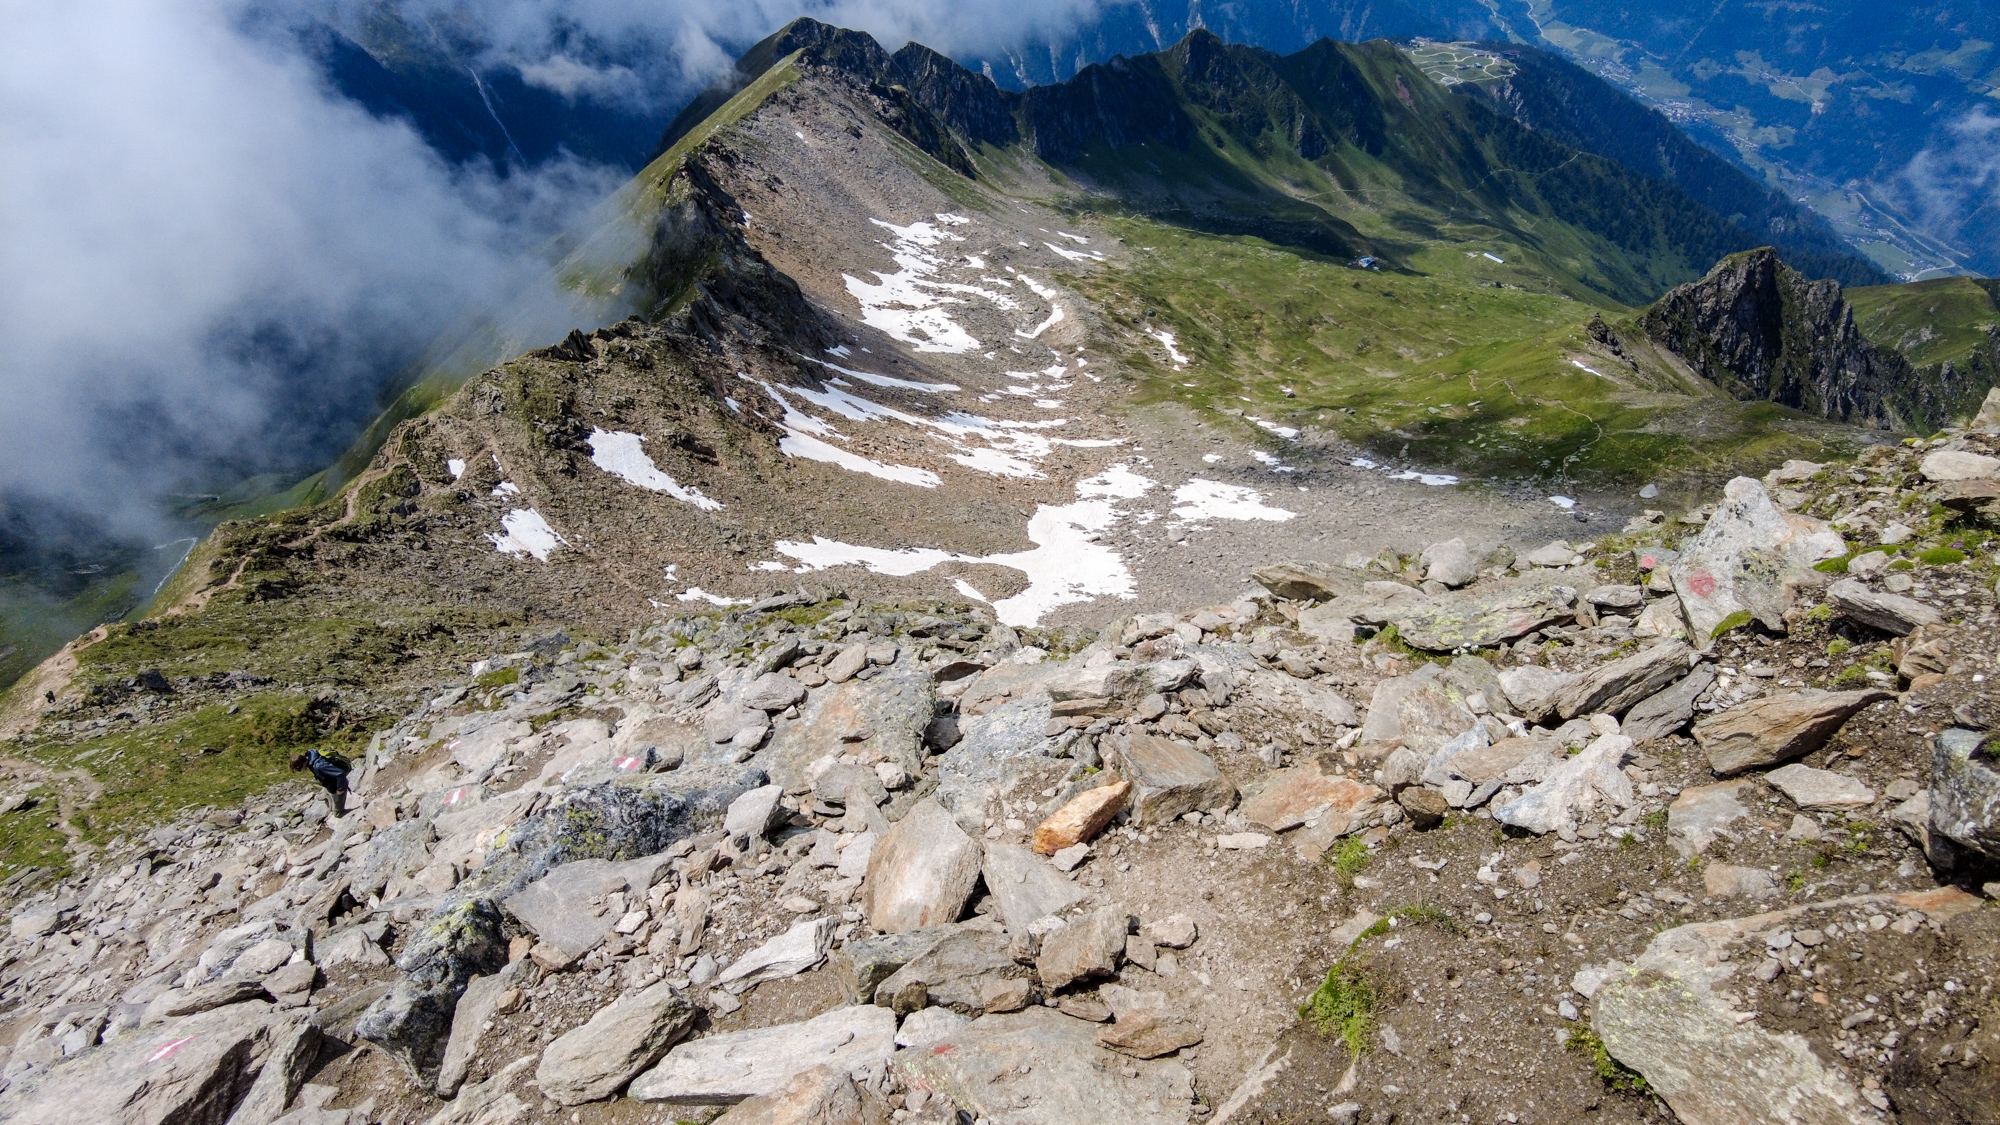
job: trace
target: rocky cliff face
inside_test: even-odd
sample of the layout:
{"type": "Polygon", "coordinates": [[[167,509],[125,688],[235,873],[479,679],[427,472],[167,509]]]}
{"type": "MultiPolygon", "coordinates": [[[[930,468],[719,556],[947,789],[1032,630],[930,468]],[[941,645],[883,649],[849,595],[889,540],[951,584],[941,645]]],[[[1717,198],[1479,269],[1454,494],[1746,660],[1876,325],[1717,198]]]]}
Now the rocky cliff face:
{"type": "Polygon", "coordinates": [[[1939,395],[1919,393],[1904,362],[1871,346],[1859,332],[1837,281],[1810,281],[1785,264],[1771,248],[1764,248],[1724,259],[1704,279],[1672,290],[1645,314],[1641,325],[1652,340],[1681,357],[1700,375],[1742,400],[1766,400],[1830,420],[1901,429],[1925,417],[1939,395]]]}

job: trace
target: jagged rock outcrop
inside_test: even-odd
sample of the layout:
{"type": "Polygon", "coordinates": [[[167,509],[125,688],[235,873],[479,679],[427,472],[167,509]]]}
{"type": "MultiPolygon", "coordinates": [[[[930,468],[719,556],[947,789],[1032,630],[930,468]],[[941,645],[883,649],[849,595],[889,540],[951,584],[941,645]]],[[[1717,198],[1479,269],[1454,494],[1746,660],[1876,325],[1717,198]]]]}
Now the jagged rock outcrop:
{"type": "Polygon", "coordinates": [[[1724,258],[1704,279],[1674,289],[1645,313],[1640,324],[1654,342],[1681,357],[1695,372],[1741,400],[1765,400],[1831,420],[1888,428],[1906,428],[1925,415],[1904,362],[1865,341],[1837,282],[1807,280],[1768,247],[1724,258]]]}

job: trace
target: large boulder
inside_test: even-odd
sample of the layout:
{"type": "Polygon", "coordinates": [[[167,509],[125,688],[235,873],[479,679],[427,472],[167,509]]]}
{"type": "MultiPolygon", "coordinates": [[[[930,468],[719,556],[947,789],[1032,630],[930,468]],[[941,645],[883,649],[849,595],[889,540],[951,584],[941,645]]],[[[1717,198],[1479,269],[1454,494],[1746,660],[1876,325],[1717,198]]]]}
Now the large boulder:
{"type": "Polygon", "coordinates": [[[609,1097],[636,1075],[656,1063],[671,1046],[687,1033],[699,1011],[666,981],[627,995],[595,1013],[589,1021],[557,1038],[544,1051],[536,1071],[536,1083],[545,1096],[566,1107],[609,1097]]]}
{"type": "Polygon", "coordinates": [[[1802,757],[1820,748],[1856,713],[1874,703],[1895,697],[1890,692],[1872,689],[1836,693],[1808,691],[1748,701],[1694,725],[1693,734],[1717,775],[1728,776],[1748,769],[1773,765],[1802,757]]]}
{"type": "Polygon", "coordinates": [[[896,1016],[890,1009],[869,1005],[839,1007],[805,1022],[709,1036],[674,1046],[658,1064],[632,1081],[627,1094],[635,1100],[683,1105],[725,1105],[779,1092],[798,1074],[823,1065],[848,1073],[886,1060],[895,1050],[896,1016]]]}
{"type": "Polygon", "coordinates": [[[965,834],[935,799],[920,800],[875,846],[870,857],[862,906],[872,927],[892,934],[956,921],[963,912],[980,874],[984,858],[979,844],[965,834]]]}
{"type": "Polygon", "coordinates": [[[1443,595],[1393,618],[1401,639],[1416,648],[1435,651],[1488,647],[1526,634],[1545,625],[1571,617],[1574,613],[1578,592],[1574,587],[1540,579],[1525,579],[1509,583],[1443,595]]]}
{"type": "Polygon", "coordinates": [[[1817,562],[1846,555],[1846,543],[1826,523],[1779,510],[1757,480],[1739,476],[1726,485],[1723,499],[1700,533],[1682,546],[1680,555],[1668,569],[1697,644],[1706,645],[1718,627],[1738,613],[1746,613],[1773,632],[1785,632],[1784,612],[1792,606],[1799,586],[1816,584],[1823,579],[1813,568],[1817,562]]]}
{"type": "Polygon", "coordinates": [[[532,985],[537,979],[537,964],[529,958],[520,958],[496,974],[472,978],[457,1004],[436,1084],[437,1093],[445,1098],[453,1096],[466,1079],[472,1061],[477,1055],[495,1016],[502,1014],[502,1009],[518,1002],[521,990],[532,985]]]}
{"type": "Polygon", "coordinates": [[[1017,1013],[982,1016],[941,1044],[897,1054],[893,1065],[907,1086],[932,1091],[965,1119],[984,1119],[995,1125],[1188,1125],[1193,1107],[1193,1077],[1185,1065],[1172,1059],[1130,1060],[1111,1053],[1096,1041],[1099,1026],[1039,1005],[1017,1013]]]}
{"type": "Polygon", "coordinates": [[[1029,977],[1030,969],[1017,963],[1009,951],[1010,939],[1006,933],[971,924],[951,928],[936,942],[884,980],[873,992],[874,1004],[893,1008],[913,985],[922,988],[925,1003],[975,1015],[984,1012],[996,986],[1029,977]]]}

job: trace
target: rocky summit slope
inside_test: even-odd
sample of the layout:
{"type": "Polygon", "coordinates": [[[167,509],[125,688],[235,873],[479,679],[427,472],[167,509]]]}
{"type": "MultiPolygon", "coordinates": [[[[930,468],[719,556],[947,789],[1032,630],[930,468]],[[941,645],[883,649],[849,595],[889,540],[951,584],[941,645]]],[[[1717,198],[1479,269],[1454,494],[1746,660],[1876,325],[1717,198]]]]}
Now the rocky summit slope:
{"type": "Polygon", "coordinates": [[[1646,512],[1597,542],[1432,543],[1420,552],[1267,565],[1238,597],[1188,613],[1134,613],[1095,629],[1016,629],[964,604],[882,604],[803,594],[652,620],[611,646],[541,634],[435,682],[361,751],[345,815],[298,783],[111,842],[88,868],[54,885],[16,884],[0,949],[0,1001],[7,1013],[0,1119],[311,1125],[686,1121],[955,1123],[1407,1121],[1976,1122],[1998,1109],[2000,915],[1984,901],[2000,847],[1994,583],[2000,439],[1980,428],[1834,465],[1791,462],[1697,512],[1646,512]]]}
{"type": "Polygon", "coordinates": [[[1872,343],[1861,331],[1837,281],[1809,281],[1768,248],[1725,258],[1704,279],[1676,288],[1646,311],[1638,324],[1654,343],[1681,357],[1697,373],[1741,399],[1769,401],[1821,417],[1890,429],[1909,428],[1965,415],[1989,388],[1976,352],[1962,371],[1952,362],[1916,369],[1897,348],[1872,343]]]}

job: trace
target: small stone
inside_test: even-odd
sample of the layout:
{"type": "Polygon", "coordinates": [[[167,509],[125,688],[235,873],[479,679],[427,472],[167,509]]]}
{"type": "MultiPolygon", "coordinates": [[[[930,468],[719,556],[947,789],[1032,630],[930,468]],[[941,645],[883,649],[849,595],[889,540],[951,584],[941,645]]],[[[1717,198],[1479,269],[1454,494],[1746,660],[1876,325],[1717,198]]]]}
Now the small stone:
{"type": "Polygon", "coordinates": [[[1822,838],[1823,830],[1818,822],[1801,814],[1795,814],[1786,833],[1788,839],[1806,842],[1816,842],[1822,838]]]}
{"type": "Polygon", "coordinates": [[[1140,927],[1140,936],[1153,945],[1179,950],[1189,948],[1198,938],[1198,927],[1194,920],[1183,914],[1175,914],[1161,920],[1146,922],[1140,927]]]}
{"type": "Polygon", "coordinates": [[[1444,795],[1435,790],[1420,786],[1411,786],[1398,795],[1397,801],[1411,821],[1412,825],[1420,830],[1427,830],[1439,826],[1451,808],[1444,795]]]}
{"type": "Polygon", "coordinates": [[[1707,894],[1717,898],[1742,896],[1767,897],[1777,892],[1777,880],[1773,874],[1763,869],[1722,863],[1709,863],[1702,868],[1704,887],[1707,894]]]}
{"type": "Polygon", "coordinates": [[[1059,871],[1070,872],[1082,864],[1091,854],[1090,844],[1078,843],[1060,850],[1050,857],[1052,863],[1059,871]]]}
{"type": "Polygon", "coordinates": [[[1558,1016],[1566,1020],[1574,1021],[1580,1019],[1580,1013],[1573,1003],[1565,997],[1557,1003],[1558,1016]]]}
{"type": "Polygon", "coordinates": [[[788,815],[780,803],[784,793],[784,786],[773,784],[749,790],[731,802],[725,815],[724,830],[733,835],[746,835],[752,838],[760,839],[788,815]]]}

